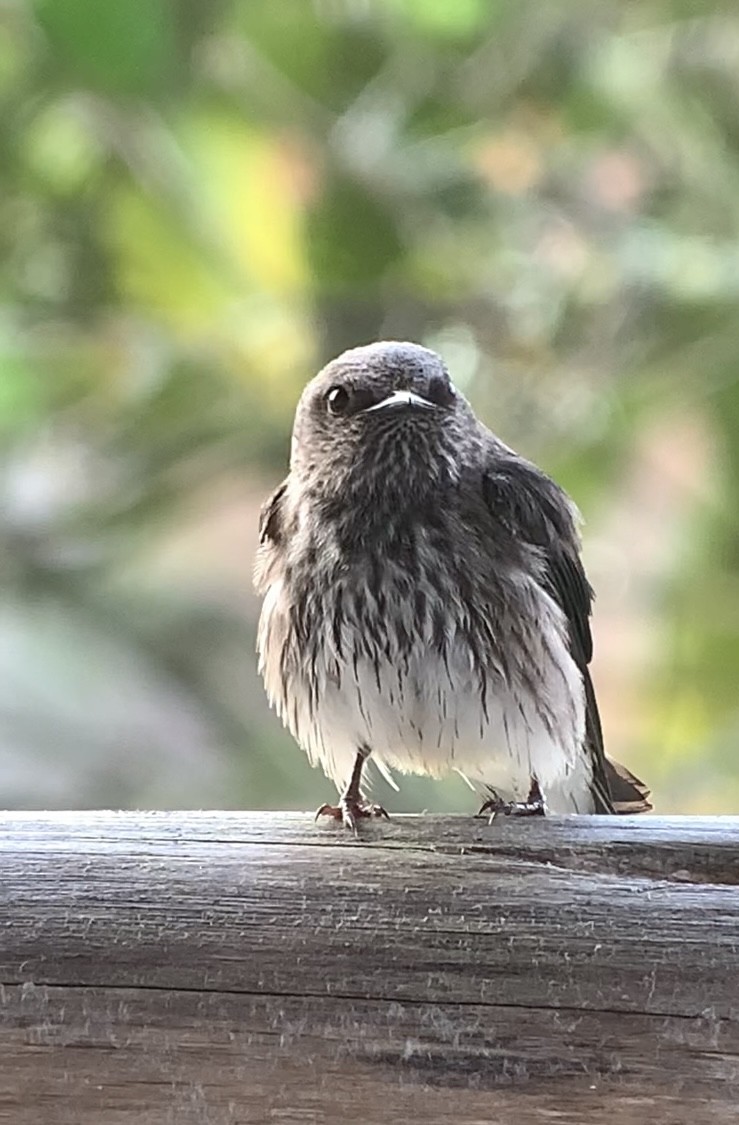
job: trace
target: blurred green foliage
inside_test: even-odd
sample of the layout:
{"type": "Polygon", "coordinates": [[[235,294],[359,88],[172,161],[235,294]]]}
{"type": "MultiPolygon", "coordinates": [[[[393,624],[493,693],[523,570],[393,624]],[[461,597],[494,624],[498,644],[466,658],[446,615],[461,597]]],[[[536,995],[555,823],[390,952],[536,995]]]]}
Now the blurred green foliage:
{"type": "MultiPolygon", "coordinates": [[[[0,801],[10,805],[306,806],[324,799],[328,789],[268,713],[254,667],[255,601],[249,579],[258,502],[285,470],[292,411],[301,386],[318,365],[346,346],[381,337],[416,339],[440,349],[481,414],[504,438],[546,466],[572,491],[587,517],[586,555],[599,595],[596,673],[609,746],[651,782],[662,811],[739,811],[739,315],[739,13],[732,4],[654,0],[636,4],[494,0],[218,0],[205,5],[191,0],[6,0],[0,6],[0,672],[0,801]]],[[[391,807],[473,807],[463,788],[408,779],[391,807]]]]}

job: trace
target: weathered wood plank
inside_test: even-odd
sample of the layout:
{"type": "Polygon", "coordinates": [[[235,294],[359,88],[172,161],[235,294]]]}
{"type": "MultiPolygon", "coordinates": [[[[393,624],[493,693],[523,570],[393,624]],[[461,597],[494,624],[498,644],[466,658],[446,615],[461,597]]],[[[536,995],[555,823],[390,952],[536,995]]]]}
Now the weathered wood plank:
{"type": "Polygon", "coordinates": [[[449,817],[402,817],[371,826],[363,842],[301,814],[27,814],[4,814],[0,824],[0,1122],[92,1125],[327,1123],[354,1117],[369,1123],[423,1119],[429,1125],[565,1121],[578,1125],[736,1121],[739,1081],[739,818],[568,818],[494,823],[449,817]]]}

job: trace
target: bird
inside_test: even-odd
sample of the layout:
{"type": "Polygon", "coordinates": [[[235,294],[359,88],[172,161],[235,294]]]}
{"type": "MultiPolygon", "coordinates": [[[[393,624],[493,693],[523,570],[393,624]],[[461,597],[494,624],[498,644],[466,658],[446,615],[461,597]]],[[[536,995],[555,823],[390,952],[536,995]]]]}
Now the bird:
{"type": "Polygon", "coordinates": [[[288,475],[262,506],[253,581],[262,600],[257,635],[258,664],[270,703],[309,758],[335,784],[339,797],[318,809],[356,833],[363,819],[388,814],[368,798],[363,778],[368,759],[392,783],[398,773],[441,777],[457,771],[484,800],[479,812],[491,815],[606,814],[649,811],[649,789],[628,770],[607,757],[590,669],[592,592],[582,564],[578,509],[554,480],[503,442],[478,419],[438,354],[412,342],[380,341],[345,350],[307,383],[296,407],[288,475]]]}

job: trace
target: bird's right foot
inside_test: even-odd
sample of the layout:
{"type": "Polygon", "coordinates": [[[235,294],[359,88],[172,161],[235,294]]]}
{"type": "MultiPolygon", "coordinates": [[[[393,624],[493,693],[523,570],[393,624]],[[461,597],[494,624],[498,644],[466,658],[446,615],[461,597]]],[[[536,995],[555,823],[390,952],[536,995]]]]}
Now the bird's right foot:
{"type": "Polygon", "coordinates": [[[317,811],[315,815],[316,822],[321,816],[329,816],[340,822],[356,836],[358,835],[358,824],[363,819],[383,817],[389,819],[389,814],[382,806],[374,804],[349,796],[340,797],[338,805],[324,804],[317,811]]]}

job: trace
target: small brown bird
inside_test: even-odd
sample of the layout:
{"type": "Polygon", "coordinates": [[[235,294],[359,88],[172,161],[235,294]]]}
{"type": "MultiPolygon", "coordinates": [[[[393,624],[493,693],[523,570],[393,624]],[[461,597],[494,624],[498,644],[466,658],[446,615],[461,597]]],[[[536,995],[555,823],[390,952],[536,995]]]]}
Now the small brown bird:
{"type": "Polygon", "coordinates": [[[325,367],[305,388],[296,411],[289,475],[263,507],[255,580],[263,599],[258,640],[260,668],[271,703],[314,764],[320,764],[340,790],[339,805],[323,807],[355,829],[358,818],[381,811],[367,803],[360,789],[363,764],[370,756],[388,778],[395,771],[441,776],[455,769],[485,798],[484,808],[517,814],[638,812],[650,809],[647,789],[629,771],[605,757],[598,710],[588,667],[592,653],[590,622],[592,593],[581,563],[576,510],[564,492],[536,466],[519,456],[480,423],[437,354],[412,343],[382,342],[349,350],[325,367]]]}

